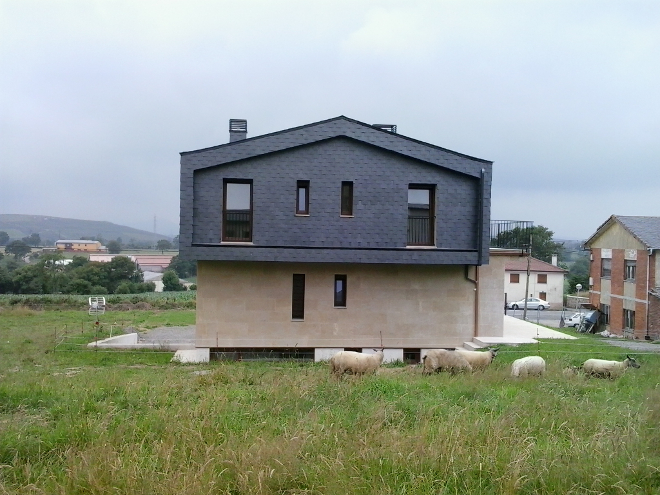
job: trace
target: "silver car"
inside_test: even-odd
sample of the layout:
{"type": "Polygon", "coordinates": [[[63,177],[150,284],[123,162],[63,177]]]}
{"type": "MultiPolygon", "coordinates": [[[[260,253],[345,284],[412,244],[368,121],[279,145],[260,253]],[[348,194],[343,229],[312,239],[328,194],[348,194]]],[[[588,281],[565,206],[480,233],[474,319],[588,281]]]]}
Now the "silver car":
{"type": "MultiPolygon", "coordinates": [[[[527,309],[535,309],[542,310],[550,308],[550,304],[546,301],[541,299],[532,297],[527,299],[527,309]]],[[[507,304],[507,308],[516,310],[521,309],[525,307],[525,300],[511,302],[507,304]]]]}

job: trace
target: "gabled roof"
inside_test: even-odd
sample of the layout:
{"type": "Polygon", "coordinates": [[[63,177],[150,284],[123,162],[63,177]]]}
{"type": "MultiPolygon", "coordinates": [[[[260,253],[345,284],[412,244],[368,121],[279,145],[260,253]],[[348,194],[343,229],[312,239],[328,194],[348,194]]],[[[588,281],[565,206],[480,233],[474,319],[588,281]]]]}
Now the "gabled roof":
{"type": "Polygon", "coordinates": [[[617,222],[634,237],[648,248],[653,249],[660,249],[660,217],[644,216],[628,216],[612,215],[607,219],[585,243],[586,247],[592,242],[614,223],[617,222]]]}
{"type": "MultiPolygon", "coordinates": [[[[532,257],[530,263],[530,272],[565,273],[568,271],[559,267],[532,257]]],[[[527,270],[527,257],[521,257],[521,258],[507,262],[505,265],[505,271],[510,271],[521,272],[527,270]]]]}
{"type": "Polygon", "coordinates": [[[492,162],[445,149],[441,147],[386,130],[343,116],[259,136],[243,139],[212,147],[180,153],[182,158],[187,157],[187,164],[194,170],[220,165],[244,159],[319,142],[339,137],[345,137],[446,168],[461,173],[478,177],[482,168],[490,166],[492,162]]]}

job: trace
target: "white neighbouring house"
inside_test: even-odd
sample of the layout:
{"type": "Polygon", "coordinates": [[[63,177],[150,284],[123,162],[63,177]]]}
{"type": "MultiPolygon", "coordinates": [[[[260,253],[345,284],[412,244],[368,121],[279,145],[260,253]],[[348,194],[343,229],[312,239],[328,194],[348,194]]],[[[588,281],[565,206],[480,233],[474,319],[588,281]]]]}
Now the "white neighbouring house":
{"type": "MultiPolygon", "coordinates": [[[[531,258],[530,262],[529,297],[537,297],[550,303],[552,308],[559,309],[563,308],[564,284],[564,278],[568,272],[554,264],[531,258]]],[[[525,293],[527,270],[527,257],[522,257],[507,262],[505,266],[505,296],[507,302],[517,301],[525,298],[525,293]]]]}

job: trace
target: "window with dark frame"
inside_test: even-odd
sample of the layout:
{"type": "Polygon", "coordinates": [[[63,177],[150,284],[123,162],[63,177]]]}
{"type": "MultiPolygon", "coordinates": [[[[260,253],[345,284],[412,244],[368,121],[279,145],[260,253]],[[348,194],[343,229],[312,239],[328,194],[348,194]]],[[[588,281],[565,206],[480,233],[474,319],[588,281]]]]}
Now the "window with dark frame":
{"type": "Polygon", "coordinates": [[[305,289],[305,274],[293,274],[292,293],[292,320],[304,320],[304,311],[305,289]]]}
{"type": "Polygon", "coordinates": [[[410,184],[408,188],[408,221],[407,244],[410,246],[433,246],[435,243],[435,234],[434,230],[435,222],[435,204],[434,200],[435,192],[435,186],[422,184],[410,184]]]}
{"type": "Polygon", "coordinates": [[[303,215],[309,215],[309,196],[310,182],[306,180],[298,180],[297,183],[296,206],[296,214],[303,215]]]}
{"type": "Polygon", "coordinates": [[[539,274],[541,273],[537,274],[537,283],[542,284],[547,284],[547,274],[539,274]]]}
{"type": "Polygon", "coordinates": [[[515,273],[511,273],[510,276],[510,283],[520,283],[520,274],[515,273]]]}
{"type": "Polygon", "coordinates": [[[222,241],[233,242],[252,242],[252,180],[238,179],[225,179],[223,186],[223,204],[222,227],[222,241]]]}
{"type": "Polygon", "coordinates": [[[346,307],[347,297],[347,275],[335,275],[334,288],[334,307],[346,307]]]}
{"type": "Polygon", "coordinates": [[[611,258],[603,258],[601,261],[601,277],[607,278],[611,277],[611,262],[612,262],[611,258]]]}
{"type": "Polygon", "coordinates": [[[353,216],[353,182],[349,181],[343,181],[341,184],[341,210],[340,214],[343,216],[353,216]]]}
{"type": "Polygon", "coordinates": [[[610,305],[602,304],[601,303],[600,311],[600,315],[601,323],[605,325],[609,325],[610,321],[610,305]]]}
{"type": "Polygon", "coordinates": [[[633,310],[624,309],[623,312],[623,318],[624,326],[623,324],[624,329],[634,329],[635,327],[635,311],[633,310]]]}
{"type": "Polygon", "coordinates": [[[624,260],[624,279],[627,281],[635,281],[636,275],[636,260],[624,260]]]}

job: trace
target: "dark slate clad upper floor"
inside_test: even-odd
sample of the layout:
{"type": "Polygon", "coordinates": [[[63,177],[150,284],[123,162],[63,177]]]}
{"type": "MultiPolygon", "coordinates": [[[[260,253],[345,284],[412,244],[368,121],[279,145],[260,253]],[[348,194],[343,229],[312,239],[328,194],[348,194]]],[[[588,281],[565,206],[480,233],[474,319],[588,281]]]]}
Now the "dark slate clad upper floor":
{"type": "Polygon", "coordinates": [[[490,212],[491,162],[456,153],[343,117],[262,136],[239,140],[215,147],[181,154],[181,215],[180,250],[183,257],[202,260],[229,260],[440,264],[479,264],[487,262],[490,212]],[[245,206],[245,215],[232,217],[224,197],[227,187],[235,186],[242,191],[251,191],[250,206],[245,206]],[[352,211],[350,215],[341,215],[342,182],[350,187],[352,211]],[[416,197],[428,198],[425,205],[409,204],[416,197]],[[420,188],[422,195],[409,195],[409,188],[420,188]],[[410,230],[420,230],[418,239],[410,230]],[[296,214],[298,208],[309,209],[296,214]],[[304,197],[302,205],[296,202],[304,197]]]}

